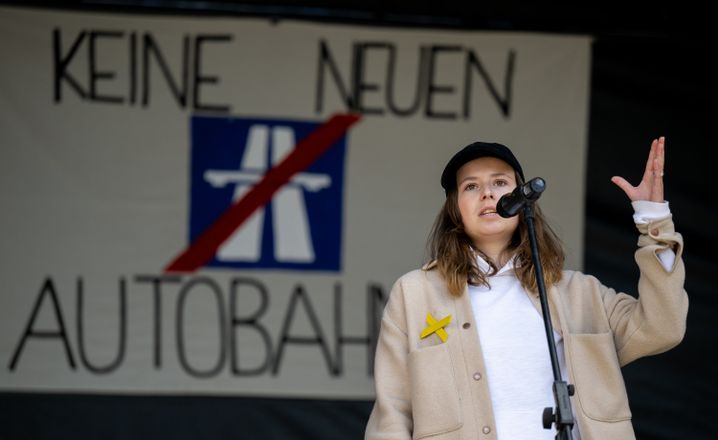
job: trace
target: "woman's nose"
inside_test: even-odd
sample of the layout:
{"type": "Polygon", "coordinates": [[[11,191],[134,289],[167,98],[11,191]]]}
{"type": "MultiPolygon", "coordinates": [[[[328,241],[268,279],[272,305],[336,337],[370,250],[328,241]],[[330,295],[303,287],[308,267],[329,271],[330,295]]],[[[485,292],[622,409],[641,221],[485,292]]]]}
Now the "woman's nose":
{"type": "Polygon", "coordinates": [[[492,190],[489,186],[486,186],[482,191],[482,199],[491,198],[493,199],[494,198],[494,194],[492,190]]]}

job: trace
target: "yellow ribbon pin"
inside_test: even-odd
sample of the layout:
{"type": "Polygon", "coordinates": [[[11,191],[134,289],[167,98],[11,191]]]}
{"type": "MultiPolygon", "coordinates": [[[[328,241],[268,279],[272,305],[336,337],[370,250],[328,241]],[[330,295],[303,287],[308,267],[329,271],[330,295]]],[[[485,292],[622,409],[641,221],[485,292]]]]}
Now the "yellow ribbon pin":
{"type": "Polygon", "coordinates": [[[448,335],[445,330],[444,327],[450,323],[451,319],[451,315],[447,315],[447,316],[438,321],[429,313],[427,315],[426,321],[429,325],[422,331],[420,336],[422,339],[434,333],[438,335],[442,341],[442,342],[446,342],[448,335]]]}

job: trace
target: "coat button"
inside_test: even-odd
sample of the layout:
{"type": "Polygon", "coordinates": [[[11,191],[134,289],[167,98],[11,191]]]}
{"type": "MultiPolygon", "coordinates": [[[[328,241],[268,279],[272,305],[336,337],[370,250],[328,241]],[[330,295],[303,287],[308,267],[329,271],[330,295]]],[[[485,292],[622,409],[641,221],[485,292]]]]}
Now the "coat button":
{"type": "Polygon", "coordinates": [[[491,432],[491,428],[489,426],[485,426],[482,428],[482,432],[485,434],[489,434],[491,432]]]}
{"type": "Polygon", "coordinates": [[[473,379],[478,381],[479,380],[480,380],[482,376],[481,375],[479,372],[477,372],[473,374],[473,379]]]}
{"type": "Polygon", "coordinates": [[[467,322],[463,323],[462,327],[465,329],[467,329],[471,327],[471,326],[470,322],[467,322]]]}

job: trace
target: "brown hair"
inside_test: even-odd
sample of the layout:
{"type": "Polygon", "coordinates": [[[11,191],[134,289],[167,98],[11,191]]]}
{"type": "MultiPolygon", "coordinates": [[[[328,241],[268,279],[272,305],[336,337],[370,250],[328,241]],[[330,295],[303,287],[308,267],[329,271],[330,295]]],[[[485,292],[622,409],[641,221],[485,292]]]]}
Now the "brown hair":
{"type": "MultiPolygon", "coordinates": [[[[436,266],[445,280],[452,295],[459,296],[463,293],[465,284],[489,286],[487,277],[496,273],[499,269],[475,247],[464,229],[458,205],[458,192],[455,187],[447,195],[446,200],[436,219],[429,236],[428,245],[431,260],[436,261],[436,266]],[[476,264],[475,253],[483,256],[492,269],[489,273],[484,273],[476,264]]],[[[546,289],[560,281],[565,255],[559,238],[551,228],[543,215],[539,206],[534,203],[534,225],[546,289]]],[[[537,295],[538,288],[532,256],[527,223],[523,211],[519,212],[519,224],[514,233],[507,250],[515,255],[514,266],[517,278],[525,289],[537,295]]],[[[517,183],[521,185],[520,176],[516,175],[517,183]]]]}

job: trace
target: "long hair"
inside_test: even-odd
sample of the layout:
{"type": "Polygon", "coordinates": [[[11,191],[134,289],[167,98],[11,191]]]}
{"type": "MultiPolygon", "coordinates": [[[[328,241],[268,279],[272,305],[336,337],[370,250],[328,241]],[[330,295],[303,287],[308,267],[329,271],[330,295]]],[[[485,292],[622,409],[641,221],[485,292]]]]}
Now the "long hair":
{"type": "MultiPolygon", "coordinates": [[[[489,286],[488,278],[499,270],[489,258],[484,258],[490,265],[490,271],[486,274],[480,269],[476,261],[476,254],[487,257],[475,248],[472,241],[464,229],[458,204],[458,189],[452,189],[447,196],[446,200],[435,221],[428,239],[429,260],[436,261],[436,267],[446,281],[451,294],[458,297],[463,293],[465,284],[489,286]]],[[[565,254],[559,238],[551,228],[541,211],[540,207],[534,203],[534,223],[537,242],[546,289],[560,281],[565,258],[565,254]]],[[[514,256],[514,267],[516,275],[524,289],[537,295],[538,288],[532,256],[527,224],[523,211],[519,212],[519,223],[512,237],[507,250],[514,256]]],[[[520,176],[516,175],[517,182],[521,185],[520,176]]]]}

